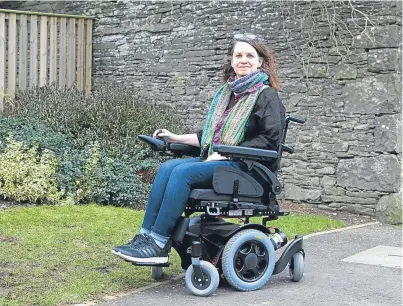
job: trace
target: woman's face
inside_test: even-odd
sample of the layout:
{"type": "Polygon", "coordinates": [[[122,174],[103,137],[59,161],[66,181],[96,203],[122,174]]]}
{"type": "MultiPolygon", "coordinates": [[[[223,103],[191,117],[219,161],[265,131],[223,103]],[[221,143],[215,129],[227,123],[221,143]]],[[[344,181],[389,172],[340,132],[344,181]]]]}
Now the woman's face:
{"type": "Polygon", "coordinates": [[[261,58],[258,55],[257,51],[249,44],[245,42],[237,42],[234,48],[231,64],[238,78],[249,74],[254,72],[261,66],[262,62],[261,58]]]}

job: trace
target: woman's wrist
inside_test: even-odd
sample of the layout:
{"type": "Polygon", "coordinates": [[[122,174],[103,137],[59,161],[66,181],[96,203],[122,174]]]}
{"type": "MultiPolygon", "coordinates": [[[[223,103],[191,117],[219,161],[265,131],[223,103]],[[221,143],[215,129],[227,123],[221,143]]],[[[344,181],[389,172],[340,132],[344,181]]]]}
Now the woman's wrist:
{"type": "Polygon", "coordinates": [[[170,142],[174,142],[199,147],[199,142],[196,134],[183,134],[177,135],[175,134],[171,136],[172,141],[170,142]]]}
{"type": "Polygon", "coordinates": [[[182,143],[183,140],[181,136],[184,136],[182,135],[173,134],[171,137],[171,142],[178,143],[182,143]]]}

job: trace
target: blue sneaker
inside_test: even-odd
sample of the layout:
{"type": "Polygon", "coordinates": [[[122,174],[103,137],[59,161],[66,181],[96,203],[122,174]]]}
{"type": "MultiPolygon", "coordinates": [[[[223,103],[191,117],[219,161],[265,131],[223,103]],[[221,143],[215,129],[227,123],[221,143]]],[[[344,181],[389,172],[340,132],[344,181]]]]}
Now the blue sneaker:
{"type": "Polygon", "coordinates": [[[147,234],[143,234],[141,233],[136,235],[135,235],[133,239],[127,243],[127,244],[115,247],[112,249],[112,253],[116,254],[121,252],[121,250],[125,250],[132,247],[133,248],[134,248],[139,244],[143,243],[146,239],[147,241],[147,234]]]}
{"type": "Polygon", "coordinates": [[[153,238],[147,235],[143,235],[143,238],[137,237],[135,245],[129,243],[129,244],[112,249],[112,253],[128,261],[136,263],[147,264],[162,264],[167,263],[169,259],[168,252],[165,248],[160,248],[155,242],[153,238]]]}

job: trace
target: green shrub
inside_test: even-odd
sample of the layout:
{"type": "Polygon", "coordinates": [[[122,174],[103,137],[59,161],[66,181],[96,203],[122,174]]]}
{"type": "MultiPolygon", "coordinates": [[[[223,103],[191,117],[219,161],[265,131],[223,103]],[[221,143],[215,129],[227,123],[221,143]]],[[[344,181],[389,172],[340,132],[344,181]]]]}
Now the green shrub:
{"type": "Polygon", "coordinates": [[[60,191],[66,196],[70,196],[75,197],[76,193],[77,186],[76,179],[82,176],[82,166],[86,158],[86,154],[85,150],[71,149],[66,151],[61,155],[58,156],[59,162],[59,166],[58,171],[56,174],[56,178],[60,191]]]}
{"type": "Polygon", "coordinates": [[[117,205],[122,206],[128,206],[140,209],[145,208],[146,203],[150,190],[150,185],[141,181],[140,177],[136,174],[140,165],[135,165],[132,161],[122,158],[111,158],[105,157],[100,160],[100,167],[98,173],[98,180],[100,183],[95,190],[94,199],[96,203],[117,205]]]}
{"type": "Polygon", "coordinates": [[[165,128],[181,134],[187,132],[180,120],[174,115],[174,111],[169,107],[156,104],[152,101],[143,97],[133,90],[111,85],[95,89],[92,94],[87,97],[76,89],[57,89],[50,87],[44,87],[19,93],[13,107],[8,107],[7,111],[8,115],[22,118],[40,120],[55,131],[62,132],[75,139],[76,145],[81,147],[92,142],[98,142],[101,147],[116,154],[128,153],[139,160],[151,155],[151,151],[139,142],[137,135],[142,134],[151,134],[158,128],[165,128]]]}
{"type": "Polygon", "coordinates": [[[0,193],[4,198],[19,201],[28,201],[32,203],[43,202],[48,202],[53,203],[59,200],[61,195],[58,190],[55,175],[57,168],[57,161],[55,156],[52,152],[45,149],[40,155],[37,151],[37,147],[33,147],[29,148],[21,142],[17,142],[12,136],[8,136],[4,152],[0,153],[0,193]]]}
{"type": "Polygon", "coordinates": [[[67,197],[71,197],[76,203],[86,203],[95,202],[101,204],[109,204],[119,206],[129,206],[143,209],[150,189],[149,182],[141,180],[137,173],[158,167],[158,163],[154,162],[136,162],[127,155],[117,156],[111,156],[101,150],[99,144],[95,144],[87,146],[82,150],[75,150],[64,154],[61,159],[59,170],[57,174],[57,180],[63,192],[67,197]]]}
{"type": "MultiPolygon", "coordinates": [[[[7,186],[0,190],[0,195],[7,198],[20,201],[29,201],[34,200],[31,187],[31,178],[36,175],[41,175],[41,173],[34,173],[38,168],[29,167],[24,169],[26,161],[24,158],[14,159],[12,164],[5,160],[5,156],[10,157],[11,153],[18,156],[24,156],[29,152],[36,152],[36,159],[41,153],[52,154],[57,165],[54,176],[62,200],[67,199],[76,203],[83,203],[96,202],[102,204],[108,204],[120,206],[128,206],[143,208],[149,192],[150,176],[144,181],[137,173],[147,173],[149,168],[152,174],[159,165],[158,160],[148,161],[137,160],[132,156],[126,154],[112,155],[101,148],[99,144],[87,145],[81,148],[75,148],[70,138],[60,133],[56,133],[51,129],[40,123],[30,123],[24,119],[8,118],[0,117],[0,152],[4,151],[2,155],[2,168],[3,174],[0,178],[4,180],[6,175],[10,175],[15,172],[7,173],[8,169],[32,171],[25,180],[15,181],[14,185],[10,185],[10,176],[7,177],[7,186]],[[19,145],[10,145],[7,139],[10,134],[17,134],[11,138],[19,145]]],[[[51,202],[45,199],[38,199],[34,202],[51,202]]]]}
{"type": "Polygon", "coordinates": [[[6,143],[6,138],[10,135],[12,135],[16,141],[22,142],[28,146],[36,146],[40,152],[45,149],[50,150],[58,154],[62,154],[66,150],[73,146],[72,139],[62,133],[53,131],[53,130],[42,123],[35,121],[30,121],[25,119],[2,117],[0,115],[0,152],[6,143]]]}
{"type": "Polygon", "coordinates": [[[11,133],[18,140],[29,146],[34,146],[38,153],[45,150],[50,150],[55,153],[58,165],[55,177],[62,199],[66,199],[79,203],[93,202],[123,206],[144,207],[150,189],[150,185],[160,162],[166,159],[151,151],[149,147],[138,141],[137,134],[151,134],[156,128],[166,128],[178,133],[188,132],[178,118],[174,117],[172,108],[157,105],[151,101],[144,98],[131,90],[116,86],[106,86],[96,90],[87,97],[76,89],[38,88],[20,93],[13,105],[7,105],[6,114],[8,118],[0,117],[0,142],[11,133]]]}

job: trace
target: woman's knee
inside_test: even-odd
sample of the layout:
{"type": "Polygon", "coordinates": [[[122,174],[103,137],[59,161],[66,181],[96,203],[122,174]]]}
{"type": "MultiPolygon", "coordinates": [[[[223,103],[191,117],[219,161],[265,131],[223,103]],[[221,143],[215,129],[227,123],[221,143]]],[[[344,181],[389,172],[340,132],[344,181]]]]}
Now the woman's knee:
{"type": "Polygon", "coordinates": [[[164,162],[160,165],[159,169],[165,170],[166,169],[172,168],[176,165],[174,165],[175,160],[169,160],[164,162]]]}
{"type": "Polygon", "coordinates": [[[165,162],[161,164],[157,172],[157,175],[164,175],[171,176],[174,169],[175,169],[190,162],[190,160],[184,159],[173,159],[171,160],[165,161],[165,162]]]}
{"type": "Polygon", "coordinates": [[[192,175],[192,165],[190,164],[182,164],[177,166],[172,170],[170,179],[181,182],[187,182],[192,175]]]}
{"type": "Polygon", "coordinates": [[[160,166],[157,172],[167,172],[169,173],[179,164],[177,160],[170,160],[163,162],[160,166]]]}

